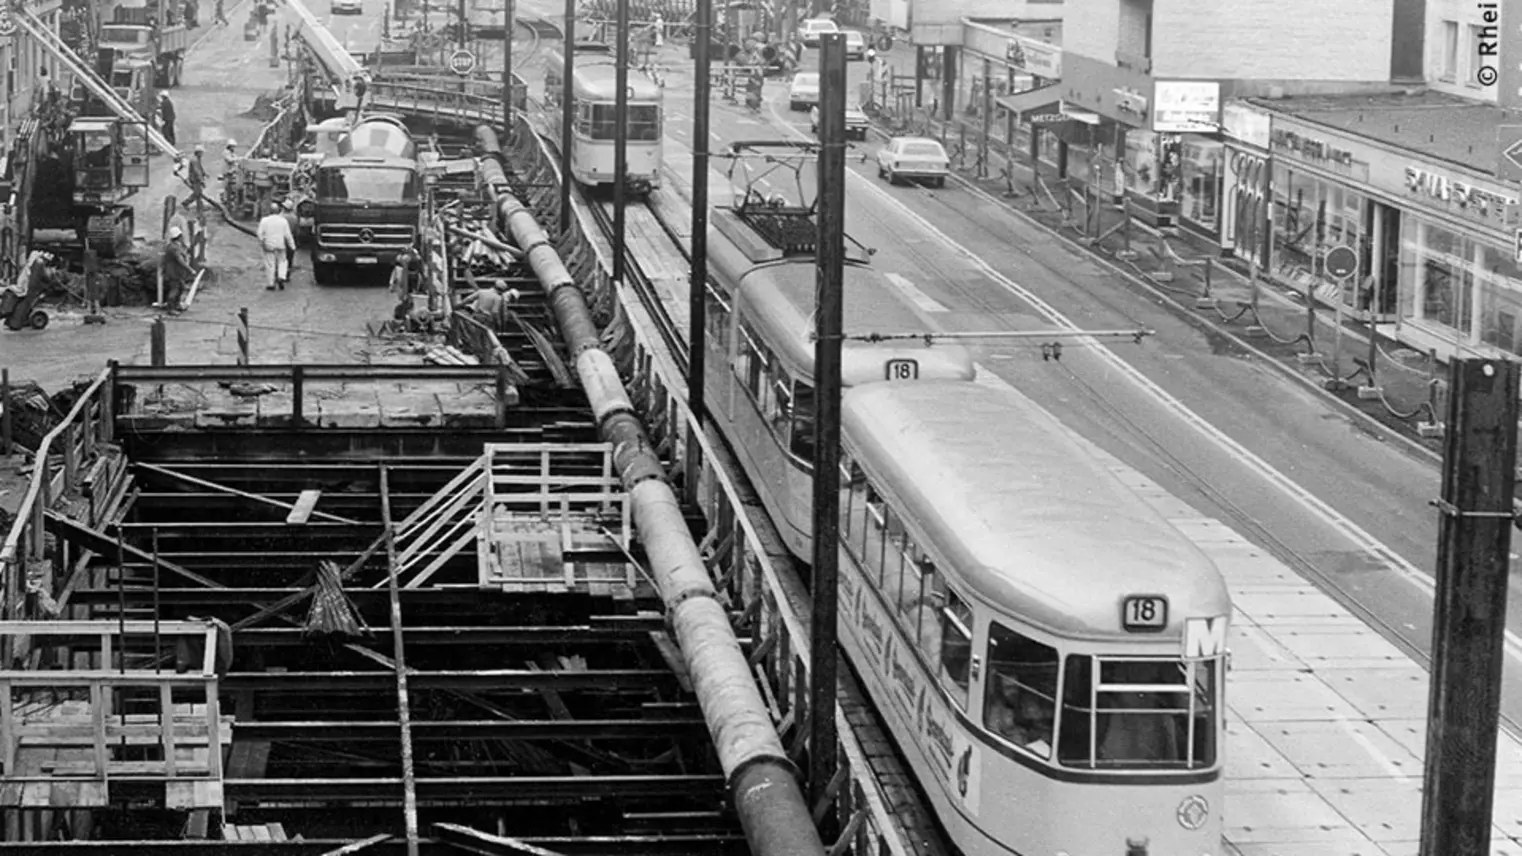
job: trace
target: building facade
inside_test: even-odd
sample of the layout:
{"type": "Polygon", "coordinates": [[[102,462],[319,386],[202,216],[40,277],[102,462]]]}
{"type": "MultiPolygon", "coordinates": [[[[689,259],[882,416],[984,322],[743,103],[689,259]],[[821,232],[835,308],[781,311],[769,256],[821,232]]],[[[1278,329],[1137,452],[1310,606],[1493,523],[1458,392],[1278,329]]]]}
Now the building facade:
{"type": "Polygon", "coordinates": [[[1228,4],[1191,0],[1067,0],[1063,5],[1063,74],[1058,94],[1067,112],[1092,114],[1093,119],[1053,130],[1075,150],[1073,173],[1130,200],[1138,214],[1158,225],[1184,225],[1213,238],[1221,233],[1230,166],[1223,131],[1221,104],[1233,96],[1380,90],[1401,74],[1420,72],[1419,63],[1400,58],[1422,44],[1424,20],[1409,13],[1407,0],[1351,0],[1333,5],[1311,0],[1246,0],[1228,4]],[[1337,45],[1335,50],[1287,49],[1287,46],[1337,45]]]}
{"type": "MultiPolygon", "coordinates": [[[[59,80],[60,70],[57,60],[6,16],[0,18],[0,68],[5,69],[5,97],[0,103],[0,127],[4,133],[4,141],[7,146],[17,127],[29,114],[41,71],[46,71],[49,78],[63,85],[59,80]]],[[[25,3],[24,7],[42,20],[55,35],[60,32],[65,10],[61,0],[44,0],[25,3]]]]}

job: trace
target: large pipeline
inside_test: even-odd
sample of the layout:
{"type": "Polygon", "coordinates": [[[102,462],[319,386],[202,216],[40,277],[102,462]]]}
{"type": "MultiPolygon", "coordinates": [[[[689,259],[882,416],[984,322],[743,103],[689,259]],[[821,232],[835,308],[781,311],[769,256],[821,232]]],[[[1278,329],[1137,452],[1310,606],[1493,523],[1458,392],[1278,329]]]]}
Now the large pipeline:
{"type": "MultiPolygon", "coordinates": [[[[512,235],[547,294],[604,439],[613,444],[615,468],[631,498],[634,519],[720,761],[732,800],[753,853],[762,856],[822,856],[825,850],[799,786],[796,768],[788,759],[704,563],[692,539],[681,507],[617,373],[613,360],[603,349],[584,295],[528,207],[508,191],[499,189],[495,197],[499,226],[512,235]]],[[[474,132],[478,149],[499,159],[504,157],[495,131],[484,125],[474,132]]],[[[505,179],[492,170],[499,165],[488,159],[482,161],[490,187],[505,188],[505,179]]]]}

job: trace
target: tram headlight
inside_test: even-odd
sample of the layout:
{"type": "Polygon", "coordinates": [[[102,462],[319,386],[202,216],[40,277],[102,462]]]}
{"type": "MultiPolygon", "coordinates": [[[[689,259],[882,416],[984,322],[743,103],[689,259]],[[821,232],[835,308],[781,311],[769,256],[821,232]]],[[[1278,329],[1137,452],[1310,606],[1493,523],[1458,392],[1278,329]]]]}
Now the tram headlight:
{"type": "Polygon", "coordinates": [[[1209,816],[1211,810],[1207,799],[1197,794],[1185,797],[1179,805],[1176,811],[1176,817],[1181,826],[1187,830],[1193,831],[1202,828],[1209,816]]]}

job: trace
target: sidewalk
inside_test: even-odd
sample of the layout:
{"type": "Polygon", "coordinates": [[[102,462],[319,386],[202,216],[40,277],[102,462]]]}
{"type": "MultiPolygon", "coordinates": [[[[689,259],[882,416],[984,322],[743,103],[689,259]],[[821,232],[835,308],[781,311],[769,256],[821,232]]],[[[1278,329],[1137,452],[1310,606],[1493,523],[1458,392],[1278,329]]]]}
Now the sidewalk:
{"type": "MultiPolygon", "coordinates": [[[[896,117],[884,110],[872,118],[881,134],[917,133],[942,139],[953,160],[953,169],[965,182],[1136,277],[1183,313],[1192,314],[1284,369],[1431,451],[1441,452],[1441,439],[1423,425],[1441,422],[1446,415],[1446,367],[1424,354],[1406,348],[1389,336],[1388,324],[1372,330],[1369,324],[1349,313],[1338,326],[1332,309],[1258,274],[1255,286],[1244,261],[1221,258],[1218,246],[1181,227],[1164,235],[1129,217],[1126,208],[1111,203],[1108,193],[1099,205],[1083,198],[1084,185],[1075,179],[1059,180],[1054,165],[1043,161],[1033,168],[1023,138],[1012,149],[1003,138],[1004,121],[992,121],[987,165],[980,164],[982,119],[960,115],[950,123],[927,118],[925,109],[910,117],[896,117]]],[[[885,59],[899,74],[913,74],[914,49],[896,43],[885,59]]]]}

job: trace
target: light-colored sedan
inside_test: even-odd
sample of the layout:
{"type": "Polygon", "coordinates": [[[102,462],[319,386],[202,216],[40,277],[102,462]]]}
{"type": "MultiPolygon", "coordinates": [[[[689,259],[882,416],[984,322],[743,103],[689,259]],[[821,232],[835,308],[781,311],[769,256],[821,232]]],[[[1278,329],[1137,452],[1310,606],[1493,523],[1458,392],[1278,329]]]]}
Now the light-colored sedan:
{"type": "Polygon", "coordinates": [[[794,77],[790,85],[789,94],[789,101],[790,109],[794,111],[802,110],[818,104],[819,100],[820,82],[819,74],[815,72],[799,72],[794,77]]]}
{"type": "Polygon", "coordinates": [[[330,14],[363,14],[363,6],[361,0],[331,0],[330,14]]]}
{"type": "Polygon", "coordinates": [[[844,31],[847,58],[859,60],[866,57],[866,38],[860,31],[852,30],[844,31]]]}
{"type": "Polygon", "coordinates": [[[943,187],[949,172],[949,158],[941,144],[934,139],[919,137],[894,137],[878,153],[878,176],[895,185],[902,179],[925,181],[936,187],[943,187]]]}
{"type": "MultiPolygon", "coordinates": [[[[868,132],[869,120],[865,113],[855,103],[847,103],[845,111],[846,137],[865,140],[868,132]]],[[[819,130],[820,111],[817,105],[811,109],[810,118],[811,123],[810,128],[811,132],[817,135],[819,130]]]]}
{"type": "Polygon", "coordinates": [[[798,31],[799,38],[806,47],[818,47],[820,43],[820,36],[824,34],[841,32],[834,20],[827,18],[815,18],[803,21],[800,25],[798,31]]]}

